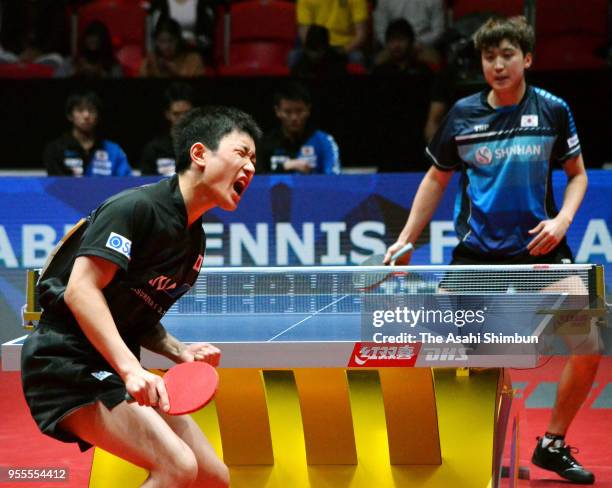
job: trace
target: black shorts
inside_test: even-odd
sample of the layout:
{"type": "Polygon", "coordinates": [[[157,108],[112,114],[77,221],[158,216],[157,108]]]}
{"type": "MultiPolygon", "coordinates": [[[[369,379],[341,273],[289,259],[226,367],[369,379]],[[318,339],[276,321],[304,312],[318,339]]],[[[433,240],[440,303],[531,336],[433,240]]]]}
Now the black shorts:
{"type": "MultiPolygon", "coordinates": [[[[511,272],[498,272],[493,271],[475,271],[449,272],[445,273],[444,278],[440,281],[439,288],[449,291],[468,293],[478,293],[485,288],[489,292],[507,293],[510,289],[517,292],[533,292],[533,285],[523,280],[522,275],[511,272]]],[[[528,253],[524,253],[512,256],[503,256],[485,255],[470,249],[462,243],[458,244],[453,251],[451,265],[525,265],[548,264],[573,264],[573,255],[564,238],[553,251],[545,255],[533,256],[528,253]]],[[[571,272],[560,271],[555,274],[555,278],[562,279],[572,274],[571,272]]]]}
{"type": "Polygon", "coordinates": [[[126,390],[123,382],[119,376],[87,339],[77,324],[59,324],[45,321],[43,316],[37,328],[26,340],[22,349],[21,358],[22,385],[26,400],[35,421],[42,432],[63,442],[77,442],[82,451],[89,449],[91,445],[72,434],[61,429],[58,424],[65,416],[80,407],[100,401],[110,410],[125,399],[126,390]]]}

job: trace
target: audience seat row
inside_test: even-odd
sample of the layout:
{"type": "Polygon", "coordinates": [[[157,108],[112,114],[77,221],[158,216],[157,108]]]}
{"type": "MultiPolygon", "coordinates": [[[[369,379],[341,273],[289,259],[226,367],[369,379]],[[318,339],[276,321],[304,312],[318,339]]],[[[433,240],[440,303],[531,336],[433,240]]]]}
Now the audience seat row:
{"type": "MultiPolygon", "coordinates": [[[[217,74],[224,76],[288,75],[287,56],[296,43],[297,34],[295,3],[284,0],[247,0],[220,7],[218,11],[214,58],[217,66],[217,74]]],[[[594,53],[607,42],[607,0],[589,0],[587,9],[583,0],[538,0],[536,18],[536,47],[534,68],[539,70],[600,68],[605,65],[604,60],[594,53]]],[[[152,28],[147,11],[148,3],[142,0],[93,0],[72,13],[74,17],[72,39],[73,45],[78,45],[78,37],[89,23],[95,20],[103,21],[109,28],[116,55],[127,76],[137,76],[152,28]]],[[[495,12],[504,15],[515,15],[523,13],[525,0],[447,0],[453,19],[479,12],[495,12]]],[[[54,71],[45,65],[0,64],[0,78],[51,77],[54,71]]],[[[353,67],[349,71],[355,73],[364,72],[353,67]]]]}

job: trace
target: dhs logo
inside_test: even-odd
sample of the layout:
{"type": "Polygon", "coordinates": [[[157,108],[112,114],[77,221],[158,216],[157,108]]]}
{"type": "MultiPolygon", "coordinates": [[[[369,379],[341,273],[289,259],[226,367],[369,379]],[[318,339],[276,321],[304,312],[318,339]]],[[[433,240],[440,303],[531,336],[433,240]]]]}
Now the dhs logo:
{"type": "Polygon", "coordinates": [[[355,345],[348,363],[348,367],[413,367],[415,364],[422,343],[413,343],[391,344],[367,342],[358,342],[355,345]]]}
{"type": "Polygon", "coordinates": [[[486,165],[490,164],[493,158],[493,154],[491,150],[486,146],[480,146],[476,151],[475,156],[476,160],[479,164],[486,165]]]}
{"type": "Polygon", "coordinates": [[[111,232],[106,243],[106,247],[111,249],[121,254],[130,259],[131,255],[131,241],[125,237],[113,232],[111,232]]]}
{"type": "Polygon", "coordinates": [[[434,347],[425,347],[423,350],[425,361],[467,361],[469,358],[467,354],[470,348],[460,347],[444,347],[440,348],[434,347]]]}

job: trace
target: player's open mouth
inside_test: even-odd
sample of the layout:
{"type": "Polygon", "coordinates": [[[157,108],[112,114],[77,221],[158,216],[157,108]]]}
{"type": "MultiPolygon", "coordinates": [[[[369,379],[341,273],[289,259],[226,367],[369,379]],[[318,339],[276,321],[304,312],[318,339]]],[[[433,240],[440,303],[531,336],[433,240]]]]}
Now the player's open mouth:
{"type": "Polygon", "coordinates": [[[245,177],[241,177],[234,183],[233,188],[237,195],[241,196],[246,189],[249,183],[248,179],[245,177]]]}

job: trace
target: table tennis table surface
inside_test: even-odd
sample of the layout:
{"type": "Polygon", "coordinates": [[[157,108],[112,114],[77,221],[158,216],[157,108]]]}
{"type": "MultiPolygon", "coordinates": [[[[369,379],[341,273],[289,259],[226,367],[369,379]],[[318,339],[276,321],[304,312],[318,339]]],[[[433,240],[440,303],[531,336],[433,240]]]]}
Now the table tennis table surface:
{"type": "MultiPolygon", "coordinates": [[[[222,367],[332,367],[347,366],[357,344],[374,342],[371,335],[371,317],[364,313],[366,301],[371,299],[386,308],[390,296],[414,298],[436,296],[443,300],[445,295],[437,294],[437,286],[449,268],[441,267],[436,278],[431,280],[411,280],[410,276],[395,276],[369,295],[355,291],[349,271],[329,273],[325,268],[307,272],[294,270],[292,275],[275,269],[267,275],[261,275],[259,270],[240,274],[214,272],[200,276],[196,285],[171,308],[161,321],[169,332],[183,342],[208,342],[219,345],[223,351],[222,367]]],[[[501,292],[488,294],[485,298],[490,307],[486,323],[443,329],[425,323],[401,330],[415,334],[418,343],[422,332],[438,336],[452,333],[460,336],[487,332],[497,334],[541,335],[553,319],[553,315],[537,314],[539,308],[551,309],[559,296],[554,294],[501,292]]],[[[445,359],[439,360],[439,353],[419,354],[415,366],[516,366],[527,367],[537,362],[538,352],[533,348],[506,350],[485,350],[479,345],[470,345],[466,360],[463,345],[443,344],[445,359]]],[[[143,358],[156,364],[163,361],[146,353],[143,358]]],[[[441,349],[439,345],[421,343],[423,349],[441,349]]],[[[8,344],[17,347],[24,341],[22,337],[8,344]]],[[[6,349],[3,344],[3,364],[6,349]]]]}

